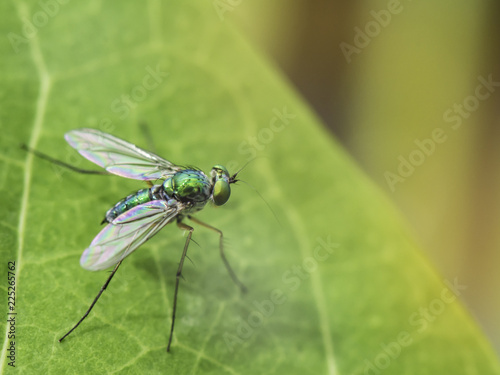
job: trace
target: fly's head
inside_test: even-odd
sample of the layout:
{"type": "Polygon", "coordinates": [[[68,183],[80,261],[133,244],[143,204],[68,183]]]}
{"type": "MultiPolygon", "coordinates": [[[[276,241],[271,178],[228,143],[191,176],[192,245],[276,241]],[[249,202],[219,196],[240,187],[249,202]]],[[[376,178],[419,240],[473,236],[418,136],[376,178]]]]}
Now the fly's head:
{"type": "Polygon", "coordinates": [[[213,187],[212,192],[212,200],[216,206],[220,206],[224,204],[228,201],[231,192],[230,185],[231,184],[236,182],[236,174],[230,176],[229,172],[224,166],[220,165],[215,165],[211,171],[211,182],[213,187]]]}

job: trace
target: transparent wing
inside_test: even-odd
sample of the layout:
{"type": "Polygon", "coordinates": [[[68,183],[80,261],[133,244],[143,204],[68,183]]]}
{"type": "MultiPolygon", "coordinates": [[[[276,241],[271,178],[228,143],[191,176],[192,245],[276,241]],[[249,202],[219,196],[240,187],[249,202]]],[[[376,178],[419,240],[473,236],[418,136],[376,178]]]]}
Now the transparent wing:
{"type": "Polygon", "coordinates": [[[142,180],[148,180],[165,179],[183,169],[164,159],[152,153],[146,151],[130,143],[103,132],[93,129],[79,129],[70,131],[65,134],[65,140],[83,156],[94,163],[104,168],[109,172],[127,178],[142,180]]]}
{"type": "Polygon", "coordinates": [[[182,203],[171,201],[168,203],[162,200],[155,200],[135,207],[123,214],[117,217],[113,222],[108,224],[94,239],[90,245],[83,253],[80,260],[81,266],[85,269],[93,271],[103,270],[114,265],[126,257],[155,234],[163,227],[176,217],[185,207],[182,203]]]}

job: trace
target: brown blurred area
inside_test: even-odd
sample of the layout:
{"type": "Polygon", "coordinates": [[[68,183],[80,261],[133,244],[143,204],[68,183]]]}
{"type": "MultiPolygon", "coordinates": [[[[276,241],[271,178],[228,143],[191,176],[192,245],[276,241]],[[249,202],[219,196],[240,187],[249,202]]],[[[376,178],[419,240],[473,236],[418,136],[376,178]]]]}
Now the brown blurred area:
{"type": "Polygon", "coordinates": [[[500,354],[500,87],[493,87],[488,97],[476,101],[467,98],[475,95],[476,87],[489,78],[500,83],[500,5],[499,1],[453,2],[400,1],[400,12],[393,14],[385,26],[381,26],[366,46],[350,56],[350,63],[339,45],[344,42],[353,46],[357,28],[364,30],[374,19],[373,13],[388,9],[390,1],[346,2],[299,0],[294,1],[276,0],[271,3],[260,0],[242,0],[226,17],[248,36],[255,46],[266,54],[288,78],[331,131],[406,217],[427,256],[445,280],[457,280],[468,287],[461,298],[500,354]],[[434,150],[406,177],[397,173],[401,158],[408,161],[413,151],[419,150],[416,142],[431,138],[434,130],[440,128],[446,135],[446,141],[435,144],[434,150]],[[399,175],[403,182],[388,183],[387,172],[399,175]],[[462,105],[462,114],[452,122],[446,113],[457,115],[455,105],[462,105]],[[463,110],[464,103],[474,110],[463,110]]]}

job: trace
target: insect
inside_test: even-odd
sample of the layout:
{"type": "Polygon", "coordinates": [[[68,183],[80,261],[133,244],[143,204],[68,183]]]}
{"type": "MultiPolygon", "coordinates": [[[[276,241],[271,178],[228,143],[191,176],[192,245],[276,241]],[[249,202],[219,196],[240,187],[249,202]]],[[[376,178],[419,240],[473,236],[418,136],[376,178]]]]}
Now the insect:
{"type": "Polygon", "coordinates": [[[236,178],[239,171],[231,176],[223,165],[214,165],[209,176],[195,168],[178,166],[154,154],[109,134],[93,129],[77,129],[65,133],[65,140],[85,158],[105,169],[105,171],[90,171],[77,168],[34,150],[30,150],[38,156],[60,165],[81,173],[100,174],[113,174],[123,177],[146,181],[150,187],[139,190],[121,200],[106,212],[102,223],[106,225],[83,252],[80,261],[82,268],[93,271],[104,270],[113,266],[113,270],[88,309],[83,316],[59,341],[60,342],[76,329],[88,315],[108,285],[124,259],[169,223],[175,222],[179,228],[188,232],[176,275],[170,334],[166,351],[170,351],[175,321],[179,283],[186,254],[194,229],[182,221],[187,218],[218,233],[220,238],[219,243],[220,255],[233,281],[245,292],[246,288],[235,275],[225,256],[223,246],[223,232],[191,216],[203,208],[210,201],[217,206],[225,204],[230,196],[230,185],[238,181],[236,178]]]}

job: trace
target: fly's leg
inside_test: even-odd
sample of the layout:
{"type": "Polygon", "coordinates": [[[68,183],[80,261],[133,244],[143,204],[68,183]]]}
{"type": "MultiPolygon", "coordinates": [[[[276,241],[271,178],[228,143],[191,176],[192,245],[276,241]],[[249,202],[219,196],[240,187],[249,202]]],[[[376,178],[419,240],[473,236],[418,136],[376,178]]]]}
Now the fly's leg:
{"type": "MultiPolygon", "coordinates": [[[[150,131],[149,126],[144,122],[142,122],[138,124],[148,145],[148,149],[154,152],[155,152],[155,148],[153,138],[150,131]]],[[[145,181],[150,188],[154,186],[154,184],[149,180],[145,181]]]]}
{"type": "Polygon", "coordinates": [[[239,280],[226,258],[224,251],[223,244],[223,235],[222,231],[210,225],[205,223],[194,217],[190,215],[186,216],[192,221],[213,231],[219,234],[220,238],[219,244],[220,250],[220,255],[233,281],[240,289],[242,293],[246,293],[247,289],[245,285],[239,280]]]}
{"type": "Polygon", "coordinates": [[[143,134],[143,136],[146,141],[148,146],[148,150],[150,150],[154,152],[156,152],[155,147],[154,140],[149,127],[146,122],[140,122],[139,125],[140,129],[143,134]]]}
{"type": "Polygon", "coordinates": [[[81,319],[77,322],[75,326],[70,330],[62,337],[58,340],[60,342],[76,329],[89,314],[92,309],[97,302],[100,297],[109,284],[112,278],[116,272],[122,262],[121,260],[120,262],[118,262],[108,278],[105,283],[101,288],[99,292],[86,312],[81,319]]]}
{"type": "Polygon", "coordinates": [[[30,148],[24,144],[20,147],[26,151],[31,152],[35,155],[40,158],[48,161],[54,164],[68,169],[78,173],[85,174],[107,175],[111,174],[106,171],[94,170],[88,170],[79,168],[72,165],[59,160],[52,157],[39,151],[30,148]]]}
{"type": "Polygon", "coordinates": [[[186,258],[187,251],[192,235],[194,228],[181,222],[177,222],[178,227],[182,230],[186,230],[189,231],[185,244],[181,257],[176,275],[176,279],[174,295],[173,308],[172,314],[170,334],[167,348],[167,352],[169,352],[173,336],[176,312],[178,291],[180,279],[182,276],[182,270],[185,258],[186,258]]]}

